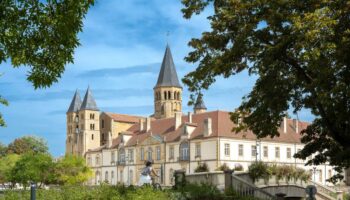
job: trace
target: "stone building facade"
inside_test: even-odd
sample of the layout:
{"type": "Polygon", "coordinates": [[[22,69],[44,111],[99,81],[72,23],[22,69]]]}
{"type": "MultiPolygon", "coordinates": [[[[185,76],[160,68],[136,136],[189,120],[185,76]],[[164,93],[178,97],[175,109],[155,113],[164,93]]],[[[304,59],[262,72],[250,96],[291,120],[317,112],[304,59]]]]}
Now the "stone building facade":
{"type": "Polygon", "coordinates": [[[190,174],[194,172],[198,164],[205,163],[209,166],[209,171],[214,171],[224,164],[232,168],[247,170],[249,165],[256,160],[261,160],[268,163],[285,164],[296,166],[312,171],[314,180],[320,183],[326,184],[326,180],[334,174],[333,168],[327,165],[321,166],[304,166],[307,160],[294,159],[293,155],[304,147],[300,141],[301,131],[309,124],[299,121],[285,118],[281,124],[279,137],[271,138],[265,138],[258,140],[251,131],[233,133],[232,128],[236,126],[230,119],[229,111],[207,111],[202,95],[199,94],[195,103],[193,112],[182,113],[182,86],[179,82],[169,46],[167,46],[161,67],[158,79],[154,88],[154,114],[148,117],[119,114],[99,111],[90,89],[88,89],[82,102],[77,91],[67,112],[67,130],[66,153],[84,156],[88,165],[94,170],[95,175],[88,183],[92,185],[107,182],[111,184],[123,183],[128,185],[137,183],[140,176],[140,171],[148,160],[154,162],[153,167],[160,177],[158,181],[165,185],[173,185],[173,175],[175,170],[183,169],[190,174]]]}

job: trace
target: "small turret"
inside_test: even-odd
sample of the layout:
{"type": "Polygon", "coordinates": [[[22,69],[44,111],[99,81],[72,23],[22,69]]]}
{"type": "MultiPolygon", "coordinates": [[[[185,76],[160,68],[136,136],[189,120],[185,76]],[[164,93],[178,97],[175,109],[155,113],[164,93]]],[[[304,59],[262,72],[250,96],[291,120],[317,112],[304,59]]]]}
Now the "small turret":
{"type": "Polygon", "coordinates": [[[194,107],[194,113],[196,114],[203,113],[207,111],[207,109],[204,103],[202,96],[203,96],[202,93],[199,93],[195,104],[194,107]]]}

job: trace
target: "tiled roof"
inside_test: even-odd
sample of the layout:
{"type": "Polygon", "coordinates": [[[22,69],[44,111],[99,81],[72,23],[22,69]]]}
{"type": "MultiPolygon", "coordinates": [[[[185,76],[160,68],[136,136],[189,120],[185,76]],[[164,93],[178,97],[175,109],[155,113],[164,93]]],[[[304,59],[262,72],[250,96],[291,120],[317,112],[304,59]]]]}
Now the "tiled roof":
{"type": "MultiPolygon", "coordinates": [[[[245,140],[256,140],[256,136],[250,131],[242,131],[238,133],[232,132],[232,128],[235,126],[231,120],[229,112],[221,111],[211,111],[213,112],[208,112],[192,115],[192,123],[188,123],[188,115],[182,115],[182,124],[175,131],[175,118],[170,118],[154,120],[151,121],[151,128],[149,132],[141,131],[138,121],[126,131],[134,135],[130,138],[125,146],[133,146],[141,143],[150,136],[160,140],[161,139],[166,142],[172,142],[179,141],[185,125],[189,125],[195,128],[191,135],[190,139],[199,139],[203,138],[204,126],[205,119],[210,118],[212,119],[212,134],[208,138],[220,137],[245,140]]],[[[301,137],[300,132],[307,127],[308,123],[299,121],[299,133],[296,134],[292,119],[287,119],[287,133],[283,133],[283,127],[279,128],[280,136],[272,138],[268,137],[260,139],[263,141],[290,143],[301,143],[301,137]]],[[[121,136],[113,140],[111,148],[117,148],[121,142],[121,136]]]]}
{"type": "Polygon", "coordinates": [[[115,113],[105,112],[105,114],[112,118],[114,121],[125,122],[134,123],[138,123],[141,118],[144,118],[140,116],[135,116],[123,114],[119,114],[115,113]]]}
{"type": "Polygon", "coordinates": [[[181,87],[180,83],[179,82],[175,66],[173,60],[172,55],[168,44],[166,47],[166,49],[162,63],[156,86],[156,87],[161,86],[168,86],[181,87]]]}

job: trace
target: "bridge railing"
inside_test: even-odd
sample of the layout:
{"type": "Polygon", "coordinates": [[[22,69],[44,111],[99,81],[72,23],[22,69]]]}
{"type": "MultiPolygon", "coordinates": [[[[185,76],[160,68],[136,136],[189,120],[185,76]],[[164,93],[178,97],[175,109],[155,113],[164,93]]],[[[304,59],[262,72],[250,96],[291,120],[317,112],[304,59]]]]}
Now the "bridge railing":
{"type": "Polygon", "coordinates": [[[318,193],[326,198],[331,199],[329,198],[336,200],[342,200],[343,198],[343,192],[341,191],[337,191],[336,189],[323,185],[311,180],[309,180],[309,184],[311,185],[315,185],[317,189],[317,193],[318,193]]]}
{"type": "Polygon", "coordinates": [[[276,197],[265,191],[259,188],[243,179],[233,174],[232,175],[232,186],[234,191],[243,196],[253,196],[260,199],[269,200],[275,200],[276,198],[276,197]]]}

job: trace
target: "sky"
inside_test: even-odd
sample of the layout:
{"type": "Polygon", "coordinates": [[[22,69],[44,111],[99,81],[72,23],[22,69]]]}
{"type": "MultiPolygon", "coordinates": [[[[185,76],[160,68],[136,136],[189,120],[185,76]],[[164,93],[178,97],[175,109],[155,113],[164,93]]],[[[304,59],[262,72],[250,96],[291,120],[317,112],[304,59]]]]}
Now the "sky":
{"type": "MultiPolygon", "coordinates": [[[[191,38],[200,38],[202,31],[210,31],[210,25],[206,17],[213,12],[209,7],[204,13],[189,20],[183,18],[181,12],[182,5],[179,0],[97,0],[85,18],[83,32],[79,34],[81,46],[76,49],[74,56],[74,64],[66,65],[66,70],[59,81],[49,88],[34,90],[33,86],[25,80],[28,68],[24,67],[13,69],[9,62],[0,65],[0,94],[10,102],[8,107],[0,106],[0,111],[4,116],[7,126],[0,129],[0,142],[7,144],[19,137],[27,135],[36,135],[47,140],[50,152],[55,156],[62,156],[65,151],[66,125],[66,113],[76,89],[80,92],[81,99],[85,94],[87,87],[91,88],[97,104],[101,111],[147,116],[153,114],[153,88],[156,82],[167,42],[170,46],[179,77],[180,79],[187,73],[195,69],[196,65],[184,62],[184,58],[192,49],[187,45],[191,38]]],[[[238,107],[243,96],[249,93],[256,79],[244,72],[227,79],[219,77],[209,90],[204,92],[204,101],[209,110],[222,110],[231,111],[238,107]]],[[[192,111],[192,107],[187,106],[190,94],[184,85],[183,100],[183,112],[192,111]]],[[[309,121],[313,118],[306,110],[299,114],[299,119],[309,121]]]]}

